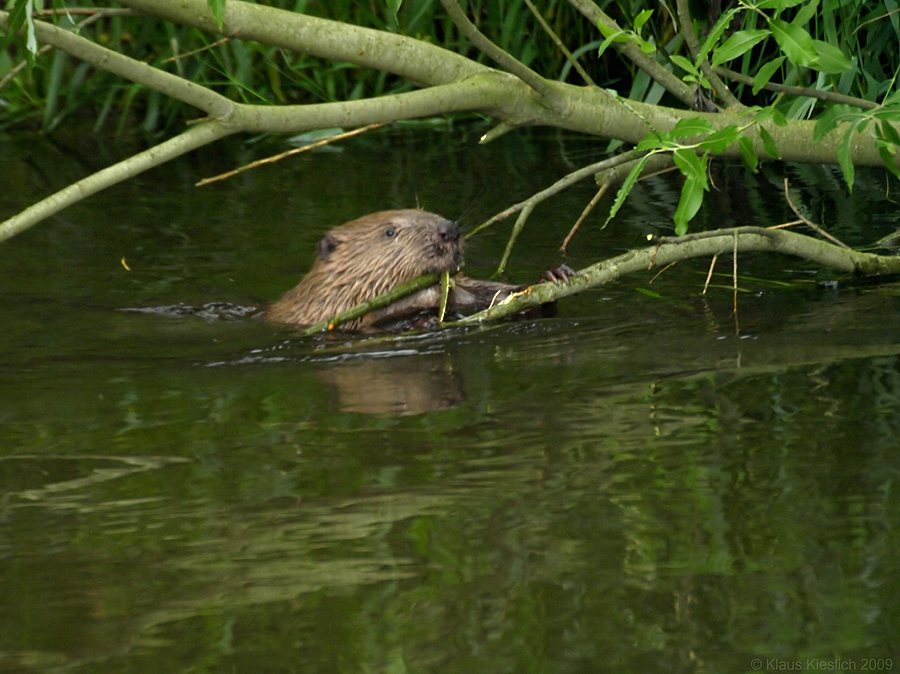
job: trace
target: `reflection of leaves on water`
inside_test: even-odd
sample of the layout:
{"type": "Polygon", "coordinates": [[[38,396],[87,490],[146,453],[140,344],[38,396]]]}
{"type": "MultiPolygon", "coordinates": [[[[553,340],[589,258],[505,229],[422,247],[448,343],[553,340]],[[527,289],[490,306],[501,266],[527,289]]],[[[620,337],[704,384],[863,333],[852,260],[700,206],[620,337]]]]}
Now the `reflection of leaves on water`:
{"type": "MultiPolygon", "coordinates": [[[[19,499],[55,508],[83,507],[77,504],[87,495],[72,493],[77,490],[140,473],[161,468],[174,463],[184,463],[190,460],[177,457],[155,456],[141,457],[103,456],[20,455],[0,458],[0,485],[6,482],[5,467],[12,467],[13,476],[9,479],[18,487],[25,481],[37,485],[31,488],[17,490],[2,489],[7,507],[12,499],[19,499]]],[[[157,496],[148,498],[120,500],[104,503],[102,507],[118,507],[125,503],[131,504],[158,500],[157,496]]]]}

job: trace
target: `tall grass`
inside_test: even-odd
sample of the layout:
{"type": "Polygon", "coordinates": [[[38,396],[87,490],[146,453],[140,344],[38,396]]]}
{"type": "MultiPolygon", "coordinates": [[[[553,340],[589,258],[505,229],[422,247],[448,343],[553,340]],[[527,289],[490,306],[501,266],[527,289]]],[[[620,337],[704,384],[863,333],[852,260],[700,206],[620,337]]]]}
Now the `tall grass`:
{"type": "MultiPolygon", "coordinates": [[[[220,36],[150,18],[112,17],[92,24],[81,33],[94,41],[187,78],[239,101],[258,103],[305,103],[356,99],[407,90],[412,85],[394,76],[344,63],[331,62],[251,42],[220,40],[220,36]]],[[[61,52],[49,51],[9,81],[0,92],[0,128],[34,127],[49,131],[68,120],[91,119],[95,130],[138,128],[150,133],[166,131],[196,113],[187,106],[93,68],[61,52]]],[[[896,0],[823,0],[808,30],[856,58],[856,69],[828,81],[810,82],[810,71],[785,66],[780,79],[786,83],[825,86],[847,94],[875,100],[892,86],[900,58],[900,16],[896,11],[896,0]]],[[[271,0],[267,4],[289,10],[391,31],[430,41],[483,62],[484,58],[458,32],[437,0],[404,0],[396,16],[390,15],[386,0],[271,0]]],[[[579,83],[573,70],[534,18],[524,0],[468,0],[468,12],[479,28],[502,48],[544,76],[579,83]]],[[[564,0],[536,0],[539,10],[600,87],[609,85],[639,98],[653,96],[650,82],[609,51],[601,60],[596,56],[601,34],[564,0]]],[[[597,3],[626,28],[640,11],[653,8],[654,14],[643,30],[644,37],[669,50],[685,51],[666,3],[658,0],[608,0],[597,3]]],[[[772,41],[759,45],[732,67],[751,75],[779,52],[772,41]]],[[[24,57],[24,41],[18,36],[0,55],[0,79],[24,57]]],[[[705,7],[694,18],[700,36],[717,17],[707,17],[705,7]]],[[[752,27],[759,17],[751,11],[738,15],[744,27],[752,27]]],[[[49,18],[61,26],[72,26],[65,14],[49,18]]],[[[95,6],[87,0],[73,0],[67,7],[95,6]]],[[[754,101],[765,105],[772,98],[763,93],[754,101]]],[[[791,9],[785,19],[803,9],[791,9]]],[[[794,106],[810,105],[802,98],[794,106]]]]}

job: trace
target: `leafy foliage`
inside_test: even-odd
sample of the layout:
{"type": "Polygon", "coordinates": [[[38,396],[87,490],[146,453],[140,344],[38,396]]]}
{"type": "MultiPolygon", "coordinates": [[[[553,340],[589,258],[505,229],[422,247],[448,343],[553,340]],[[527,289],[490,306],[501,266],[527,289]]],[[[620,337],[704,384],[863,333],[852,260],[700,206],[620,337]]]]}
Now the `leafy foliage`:
{"type": "MultiPolygon", "coordinates": [[[[194,29],[146,18],[117,16],[104,18],[79,33],[102,45],[147,62],[242,102],[298,104],[350,100],[410,90],[413,85],[399,78],[346,63],[335,63],[248,41],[229,40],[194,29]]],[[[22,36],[12,35],[25,25],[26,10],[34,0],[18,0],[10,6],[12,30],[1,35],[0,79],[26,57],[33,63],[0,91],[0,128],[28,127],[38,125],[47,132],[69,118],[88,117],[95,119],[94,130],[98,131],[117,118],[119,131],[137,125],[145,132],[164,131],[194,114],[184,103],[160,97],[139,86],[124,83],[109,74],[86,67],[68,56],[45,55],[34,59],[22,36]]],[[[461,36],[438,2],[427,0],[388,0],[370,5],[347,0],[275,0],[265,3],[283,9],[405,34],[439,44],[482,62],[485,58],[461,36]]],[[[544,32],[532,29],[534,19],[524,0],[497,2],[483,0],[470,3],[469,12],[480,28],[506,50],[535,69],[552,76],[569,77],[570,70],[563,56],[544,32]]],[[[592,27],[564,1],[553,0],[541,9],[555,31],[573,44],[587,44],[596,38],[592,27]]],[[[77,11],[98,8],[95,2],[75,0],[65,3],[70,12],[38,12],[36,16],[70,29],[85,17],[77,11]]],[[[225,0],[208,0],[219,26],[224,16],[225,0]]],[[[593,73],[603,80],[605,66],[600,62],[593,73]]]]}
{"type": "MultiPolygon", "coordinates": [[[[622,80],[631,80],[630,98],[658,103],[664,90],[632,64],[607,57],[612,45],[631,43],[699,89],[712,90],[710,69],[726,67],[743,77],[734,92],[753,114],[742,128],[731,126],[716,132],[699,122],[678,127],[668,134],[655,129],[637,148],[651,153],[670,152],[686,181],[675,219],[677,233],[685,232],[708,187],[705,171],[710,156],[737,148],[751,171],[757,167],[755,136],[765,153],[776,159],[780,152],[767,122],[782,126],[790,119],[817,119],[816,140],[838,131],[837,158],[849,189],[854,181],[852,133],[873,133],[880,155],[894,175],[900,176],[900,135],[892,124],[900,120],[900,103],[895,80],[900,67],[900,17],[896,0],[733,0],[719,13],[696,14],[693,27],[703,44],[691,55],[670,10],[665,12],[652,0],[608,0],[598,3],[622,28],[613,28],[602,21],[594,27],[566,1],[549,0],[538,9],[576,56],[592,52],[605,58],[586,59],[585,67],[600,86],[612,87],[622,80]],[[829,94],[838,94],[881,105],[873,111],[803,95],[786,96],[768,86],[777,82],[829,94]],[[753,126],[755,137],[743,135],[753,126]]],[[[358,99],[409,90],[414,85],[394,76],[344,63],[334,63],[252,42],[223,39],[198,30],[140,17],[111,15],[78,30],[94,41],[178,75],[242,102],[291,104],[358,99]]],[[[164,131],[194,113],[183,104],[79,63],[64,54],[41,54],[29,34],[33,16],[71,28],[92,5],[85,0],[74,0],[65,11],[43,11],[39,0],[16,0],[9,5],[11,25],[0,53],[0,77],[11,76],[2,94],[0,128],[39,124],[45,132],[76,116],[91,116],[98,131],[117,118],[119,131],[139,124],[144,132],[164,131]],[[16,75],[12,68],[25,59],[28,66],[16,75]]],[[[405,34],[436,43],[480,61],[485,59],[460,33],[438,3],[431,0],[388,0],[367,4],[346,0],[271,0],[274,7],[405,34]]],[[[479,28],[504,50],[544,76],[570,78],[570,66],[546,32],[537,29],[526,0],[470,0],[466,11],[479,28]]],[[[626,179],[609,214],[613,218],[640,171],[626,179]]],[[[207,0],[220,29],[225,15],[225,0],[207,0]]]]}
{"type": "MultiPolygon", "coordinates": [[[[719,17],[709,17],[706,37],[694,59],[689,54],[661,53],[684,72],[683,80],[709,90],[713,88],[700,66],[706,60],[714,67],[738,62],[739,73],[752,78],[752,96],[756,97],[778,73],[785,84],[800,85],[875,102],[882,97],[882,106],[871,112],[840,103],[822,102],[810,97],[785,98],[774,92],[765,102],[769,107],[755,108],[757,125],[771,120],[784,127],[787,118],[798,119],[820,114],[815,135],[817,142],[839,127],[843,134],[838,149],[838,161],[849,190],[855,179],[850,147],[854,133],[870,129],[875,136],[879,151],[889,170],[900,178],[900,135],[890,123],[900,120],[900,99],[894,89],[899,56],[897,47],[900,31],[895,0],[879,2],[824,0],[738,0],[719,17]]],[[[673,141],[705,131],[701,119],[667,135],[653,130],[638,147],[653,152],[672,151],[676,164],[686,180],[675,218],[676,233],[683,234],[702,201],[707,179],[697,173],[711,154],[718,154],[736,142],[748,167],[755,171],[757,163],[752,140],[735,133],[731,126],[692,145],[699,155],[673,141]]],[[[613,42],[635,42],[646,52],[656,51],[639,36],[643,22],[634,21],[634,30],[614,31],[600,22],[599,28],[606,38],[601,50],[613,42]]],[[[758,131],[765,153],[774,158],[779,157],[777,142],[762,125],[758,131]]],[[[624,183],[615,203],[619,206],[635,181],[624,183]]]]}

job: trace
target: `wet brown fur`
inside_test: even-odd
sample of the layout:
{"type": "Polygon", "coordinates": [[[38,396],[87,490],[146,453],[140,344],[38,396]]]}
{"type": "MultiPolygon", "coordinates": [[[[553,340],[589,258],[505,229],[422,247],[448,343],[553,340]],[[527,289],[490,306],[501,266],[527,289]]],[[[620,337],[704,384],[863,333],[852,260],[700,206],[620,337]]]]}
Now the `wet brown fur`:
{"type": "MultiPolygon", "coordinates": [[[[275,322],[305,325],[315,324],[425,274],[457,271],[462,262],[462,243],[457,225],[437,215],[419,210],[391,210],[371,214],[332,229],[319,241],[319,253],[309,273],[297,286],[268,308],[265,318],[275,322]]],[[[430,288],[396,304],[411,308],[423,308],[436,305],[436,293],[430,288]]],[[[372,324],[392,313],[383,310],[345,324],[341,328],[356,329],[372,324]]]]}

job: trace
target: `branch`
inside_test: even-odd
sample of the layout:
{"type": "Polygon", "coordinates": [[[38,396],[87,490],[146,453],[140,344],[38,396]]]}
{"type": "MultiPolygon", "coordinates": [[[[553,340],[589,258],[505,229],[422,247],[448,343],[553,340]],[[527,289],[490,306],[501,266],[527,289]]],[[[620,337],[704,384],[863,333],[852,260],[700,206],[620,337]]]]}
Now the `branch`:
{"type": "Polygon", "coordinates": [[[520,215],[516,221],[501,260],[498,266],[497,273],[502,274],[505,268],[515,243],[531,213],[537,205],[574,184],[584,179],[595,175],[601,171],[608,170],[640,158],[645,152],[632,152],[619,155],[579,169],[565,176],[548,187],[525,200],[506,209],[480,225],[467,234],[466,239],[491,225],[519,211],[520,215]]]}
{"type": "MultiPolygon", "coordinates": [[[[680,31],[685,40],[692,58],[696,62],[700,47],[693,26],[688,0],[676,0],[678,18],[681,25],[680,31]]],[[[712,69],[705,57],[700,64],[701,71],[715,91],[728,108],[743,110],[745,106],[733,95],[725,84],[712,69]]]]}
{"type": "MultiPolygon", "coordinates": [[[[614,42],[612,46],[638,67],[643,70],[655,81],[688,107],[694,107],[694,95],[691,88],[684,82],[651,57],[641,51],[639,47],[631,42],[619,43],[614,42]]],[[[568,0],[570,4],[595,25],[601,21],[612,29],[617,31],[622,30],[615,21],[604,12],[591,0],[568,0]]]]}
{"type": "MultiPolygon", "coordinates": [[[[844,104],[864,109],[873,109],[880,107],[878,103],[833,92],[769,82],[762,88],[777,93],[786,93],[792,95],[815,98],[823,101],[844,104]]],[[[720,66],[715,69],[715,72],[729,79],[752,86],[753,78],[720,66]]]]}
{"type": "Polygon", "coordinates": [[[719,255],[728,252],[768,251],[796,256],[842,272],[866,275],[900,274],[900,257],[878,255],[842,249],[835,245],[793,232],[755,227],[741,227],[706,232],[675,238],[659,238],[655,246],[630,251],[586,268],[571,276],[568,284],[541,283],[514,294],[502,303],[449,325],[470,324],[498,319],[590,289],[618,279],[624,275],[686,259],[719,255]]]}
{"type": "MultiPolygon", "coordinates": [[[[473,63],[445,49],[388,33],[309,17],[236,0],[228,0],[224,32],[244,38],[267,38],[273,43],[307,53],[348,60],[442,84],[426,89],[372,99],[309,105],[271,106],[235,103],[209,89],[106,48],[47,22],[34,22],[40,40],[72,54],[89,63],[197,107],[214,121],[85,179],[0,224],[0,239],[10,237],[79,199],[210,142],[236,132],[292,132],[340,126],[346,128],[465,111],[481,111],[501,119],[504,128],[526,125],[545,125],[638,143],[651,128],[668,133],[682,118],[705,118],[716,130],[746,121],[734,113],[704,114],[617,99],[606,90],[541,80],[566,109],[565,115],[542,103],[520,78],[473,63]],[[348,58],[347,44],[361,51],[355,58],[348,58]]],[[[775,140],[782,160],[834,163],[846,127],[837,128],[819,142],[814,142],[814,121],[794,121],[783,129],[771,121],[762,124],[775,140]]],[[[211,30],[213,22],[205,0],[154,1],[123,0],[129,6],[211,30]]],[[[871,134],[857,131],[852,138],[850,160],[856,165],[884,165],[871,134]]],[[[759,136],[752,136],[757,156],[766,156],[759,136]]],[[[570,0],[575,4],[599,10],[588,0],[570,0]]],[[[8,27],[8,13],[0,11],[0,27],[8,27]]],[[[738,155],[736,145],[724,154],[738,155]]]]}
{"type": "MultiPolygon", "coordinates": [[[[73,30],[79,31],[104,18],[119,16],[125,16],[130,17],[139,15],[131,9],[80,9],[76,10],[67,8],[62,10],[46,10],[36,14],[40,16],[47,15],[51,16],[62,13],[77,14],[88,14],[87,18],[74,24],[73,30]]],[[[11,69],[0,81],[0,91],[23,70],[28,66],[28,60],[24,59],[11,69]]],[[[52,45],[44,45],[34,54],[35,60],[52,49],[52,45]]]]}
{"type": "Polygon", "coordinates": [[[323,331],[332,331],[338,326],[361,317],[377,309],[385,307],[420,290],[427,288],[441,282],[441,276],[434,274],[426,274],[362,303],[355,305],[331,318],[308,327],[304,329],[303,334],[308,335],[323,331]]]}
{"type": "Polygon", "coordinates": [[[524,82],[545,101],[559,111],[564,110],[558,99],[558,91],[549,86],[548,81],[533,71],[496,45],[483,34],[478,29],[469,19],[459,5],[457,0],[439,0],[454,23],[469,40],[482,52],[500,65],[503,69],[517,77],[524,82]]]}
{"type": "Polygon", "coordinates": [[[569,50],[540,13],[531,0],[525,0],[526,4],[545,32],[563,54],[567,60],[581,77],[586,85],[595,87],[597,86],[578,60],[569,50]]]}
{"type": "Polygon", "coordinates": [[[423,85],[445,84],[490,71],[487,67],[436,45],[405,36],[343,23],[237,0],[230,0],[226,3],[222,31],[218,28],[206,0],[121,0],[120,4],[178,24],[192,26],[211,33],[218,33],[243,40],[252,40],[325,59],[340,61],[392,73],[423,85]]]}
{"type": "Polygon", "coordinates": [[[106,188],[123,181],[151,168],[158,166],[174,158],[239,131],[241,129],[214,122],[195,126],[182,134],[89,176],[69,186],[33,205],[0,224],[0,242],[16,235],[59,211],[84,199],[106,188]]]}
{"type": "MultiPolygon", "coordinates": [[[[59,48],[76,57],[97,67],[124,78],[134,81],[205,111],[210,115],[223,121],[227,119],[233,111],[235,104],[227,98],[199,85],[104,47],[71,32],[44,21],[34,21],[36,35],[40,42],[59,48]]],[[[0,25],[4,30],[8,29],[8,12],[0,12],[0,25]]]]}

